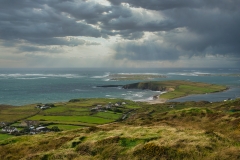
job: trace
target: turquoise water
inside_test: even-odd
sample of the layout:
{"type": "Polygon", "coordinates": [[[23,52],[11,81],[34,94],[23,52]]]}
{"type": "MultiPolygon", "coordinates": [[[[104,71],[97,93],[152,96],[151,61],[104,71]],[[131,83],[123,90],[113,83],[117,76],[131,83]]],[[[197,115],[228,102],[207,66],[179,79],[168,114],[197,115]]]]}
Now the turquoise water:
{"type": "Polygon", "coordinates": [[[228,98],[235,98],[240,97],[240,77],[234,76],[222,76],[222,74],[240,74],[240,69],[78,69],[73,69],[0,69],[0,104],[6,104],[19,106],[20,105],[36,103],[64,102],[74,98],[123,98],[133,100],[151,100],[153,95],[160,94],[159,92],[144,90],[126,90],[119,87],[107,88],[101,88],[96,86],[115,84],[113,85],[120,84],[118,85],[133,83],[139,81],[113,81],[108,79],[108,75],[117,73],[119,74],[123,73],[134,74],[140,73],[145,74],[157,74],[166,75],[167,78],[155,79],[153,80],[186,80],[219,84],[227,85],[230,89],[227,91],[219,93],[204,95],[193,96],[177,99],[177,101],[186,101],[193,100],[197,101],[201,100],[216,101],[221,101],[228,98]]]}

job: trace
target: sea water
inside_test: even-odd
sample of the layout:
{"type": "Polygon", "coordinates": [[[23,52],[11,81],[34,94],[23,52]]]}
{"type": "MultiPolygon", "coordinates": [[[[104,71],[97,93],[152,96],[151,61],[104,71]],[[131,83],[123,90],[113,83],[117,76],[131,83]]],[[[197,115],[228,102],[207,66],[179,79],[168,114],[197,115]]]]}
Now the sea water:
{"type": "Polygon", "coordinates": [[[109,79],[109,75],[114,74],[154,74],[165,75],[167,78],[161,78],[151,79],[156,81],[171,80],[185,80],[210,83],[229,86],[229,90],[222,92],[204,95],[194,95],[173,100],[176,101],[198,101],[202,100],[211,101],[222,101],[229,98],[234,99],[240,96],[240,69],[171,69],[145,69],[115,69],[103,68],[99,69],[95,68],[77,68],[63,69],[57,68],[59,69],[0,69],[0,104],[5,104],[18,106],[27,104],[40,103],[45,103],[64,102],[76,98],[122,98],[137,101],[151,100],[154,95],[162,94],[158,92],[148,90],[128,89],[123,89],[120,87],[109,87],[111,88],[97,87],[104,85],[122,85],[142,81],[140,80],[113,80],[109,79]]]}

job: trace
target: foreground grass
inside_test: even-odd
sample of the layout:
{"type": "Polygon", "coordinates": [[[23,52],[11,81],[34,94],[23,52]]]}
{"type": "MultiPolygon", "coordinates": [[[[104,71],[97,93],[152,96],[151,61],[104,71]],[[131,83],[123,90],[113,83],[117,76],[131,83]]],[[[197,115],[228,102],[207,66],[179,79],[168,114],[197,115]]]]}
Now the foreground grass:
{"type": "Polygon", "coordinates": [[[150,105],[141,103],[140,108],[131,112],[125,121],[95,126],[76,129],[62,132],[41,134],[30,136],[23,136],[10,138],[0,141],[0,154],[2,159],[34,159],[38,160],[49,159],[73,159],[77,160],[86,159],[161,159],[172,159],[176,160],[189,159],[204,159],[208,160],[217,159],[240,159],[240,99],[231,101],[211,103],[207,102],[188,102],[182,103],[172,102],[161,104],[150,105]]]}
{"type": "Polygon", "coordinates": [[[57,126],[60,130],[64,131],[76,129],[82,128],[82,126],[72,125],[67,125],[59,124],[61,125],[57,124],[52,124],[54,125],[49,125],[46,127],[51,128],[57,126]]]}

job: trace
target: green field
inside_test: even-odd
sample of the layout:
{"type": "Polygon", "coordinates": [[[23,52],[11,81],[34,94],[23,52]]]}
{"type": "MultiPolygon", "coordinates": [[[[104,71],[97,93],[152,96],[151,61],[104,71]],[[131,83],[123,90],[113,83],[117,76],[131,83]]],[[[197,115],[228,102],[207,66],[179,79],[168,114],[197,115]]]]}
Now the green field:
{"type": "Polygon", "coordinates": [[[0,107],[0,122],[6,122],[15,127],[19,130],[23,130],[22,122],[26,120],[31,120],[38,121],[38,123],[48,127],[58,126],[62,130],[68,130],[75,129],[88,126],[94,126],[114,122],[121,118],[125,112],[127,112],[133,108],[139,108],[139,104],[128,100],[118,99],[94,98],[92,99],[75,99],[74,101],[62,103],[55,103],[53,107],[45,110],[37,109],[34,104],[25,106],[15,107],[8,106],[0,107]],[[94,106],[100,105],[104,106],[110,103],[114,104],[117,102],[124,102],[128,103],[125,105],[126,106],[113,111],[91,112],[91,108],[96,107],[94,106]]]}
{"type": "Polygon", "coordinates": [[[99,112],[93,116],[95,116],[100,117],[108,119],[116,120],[120,118],[122,115],[121,113],[117,113],[106,111],[108,112],[99,112]]]}
{"type": "Polygon", "coordinates": [[[12,122],[24,119],[28,117],[38,113],[40,111],[36,109],[35,110],[34,105],[26,105],[28,106],[15,107],[11,106],[7,107],[0,107],[0,122],[12,122]]]}
{"type": "Polygon", "coordinates": [[[0,132],[0,141],[5,140],[14,136],[7,134],[1,134],[0,132]]]}
{"type": "Polygon", "coordinates": [[[113,120],[101,118],[100,117],[86,116],[45,116],[37,115],[35,116],[34,116],[30,118],[27,119],[32,120],[43,121],[47,121],[56,122],[54,121],[61,122],[83,122],[93,124],[102,124],[112,122],[113,120]]]}
{"type": "Polygon", "coordinates": [[[170,91],[161,95],[161,98],[172,99],[182,97],[189,95],[196,94],[204,94],[216,92],[222,91],[228,89],[224,86],[210,84],[198,83],[190,83],[188,84],[179,84],[176,86],[175,86],[173,91],[170,91]]]}

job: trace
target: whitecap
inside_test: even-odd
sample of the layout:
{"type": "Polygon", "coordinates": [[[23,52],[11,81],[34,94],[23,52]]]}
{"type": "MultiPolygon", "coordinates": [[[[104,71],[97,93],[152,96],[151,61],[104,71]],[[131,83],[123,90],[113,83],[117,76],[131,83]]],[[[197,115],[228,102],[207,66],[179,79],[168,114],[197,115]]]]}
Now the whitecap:
{"type": "Polygon", "coordinates": [[[104,78],[109,77],[110,73],[108,72],[107,71],[104,75],[100,76],[93,76],[90,78],[104,78]]]}
{"type": "Polygon", "coordinates": [[[41,79],[48,78],[46,77],[37,77],[35,78],[26,77],[22,78],[17,78],[15,79],[24,80],[32,80],[41,79]]]}
{"type": "Polygon", "coordinates": [[[0,74],[0,77],[9,78],[16,78],[16,79],[20,78],[24,78],[28,79],[33,78],[38,78],[45,77],[45,78],[49,77],[60,78],[60,77],[62,78],[66,77],[64,78],[80,78],[85,76],[82,76],[74,74],[41,74],[35,73],[37,74],[32,74],[26,73],[28,74],[13,73],[15,74],[0,74]]]}

